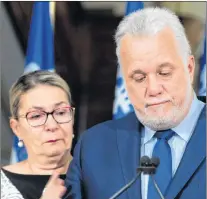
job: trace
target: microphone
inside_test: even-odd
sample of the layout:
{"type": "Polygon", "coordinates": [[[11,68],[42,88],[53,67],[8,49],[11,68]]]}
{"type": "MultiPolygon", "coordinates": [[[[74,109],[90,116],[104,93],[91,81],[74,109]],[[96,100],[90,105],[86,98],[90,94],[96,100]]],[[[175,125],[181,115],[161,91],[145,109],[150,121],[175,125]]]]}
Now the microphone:
{"type": "MultiPolygon", "coordinates": [[[[161,191],[158,186],[154,178],[153,174],[155,174],[156,173],[153,173],[149,174],[152,179],[154,185],[158,193],[159,194],[161,199],[165,199],[162,193],[161,192],[161,191]]],[[[159,158],[155,157],[152,157],[151,160],[151,166],[152,164],[155,168],[155,170],[156,170],[160,163],[160,162],[159,158]]]]}
{"type": "Polygon", "coordinates": [[[142,156],[140,160],[140,164],[141,166],[145,166],[150,164],[150,158],[147,156],[142,156]]]}
{"type": "Polygon", "coordinates": [[[147,156],[143,156],[140,161],[141,165],[142,166],[137,168],[137,172],[141,171],[145,174],[154,174],[156,170],[156,165],[160,163],[157,162],[160,160],[153,160],[153,164],[152,165],[152,160],[147,156]]]}
{"type": "Polygon", "coordinates": [[[145,169],[149,167],[147,165],[151,164],[150,163],[150,158],[147,156],[143,156],[142,158],[141,156],[140,163],[140,167],[138,167],[136,176],[128,183],[117,192],[108,199],[114,199],[116,198],[130,187],[138,178],[145,169]]]}
{"type": "Polygon", "coordinates": [[[157,168],[159,166],[160,162],[159,158],[155,157],[152,157],[151,160],[151,164],[157,168]]]}

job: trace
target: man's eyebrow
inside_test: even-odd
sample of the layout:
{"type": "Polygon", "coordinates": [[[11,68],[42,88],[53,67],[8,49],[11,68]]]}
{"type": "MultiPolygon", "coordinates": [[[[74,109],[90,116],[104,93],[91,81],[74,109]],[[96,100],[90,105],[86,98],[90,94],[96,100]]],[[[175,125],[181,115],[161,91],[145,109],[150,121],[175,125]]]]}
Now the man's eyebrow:
{"type": "MultiPolygon", "coordinates": [[[[158,66],[158,69],[161,69],[166,67],[173,68],[175,67],[169,62],[165,62],[161,64],[158,66]]],[[[130,75],[130,77],[133,77],[133,75],[138,74],[146,75],[146,73],[140,69],[136,69],[132,71],[130,75]]]]}
{"type": "Polygon", "coordinates": [[[171,68],[175,68],[174,67],[170,62],[165,62],[161,64],[157,67],[160,69],[167,67],[171,68]]]}
{"type": "Polygon", "coordinates": [[[143,71],[139,69],[134,69],[136,70],[133,70],[130,76],[132,77],[133,75],[137,74],[141,74],[145,75],[147,74],[143,71]]]}

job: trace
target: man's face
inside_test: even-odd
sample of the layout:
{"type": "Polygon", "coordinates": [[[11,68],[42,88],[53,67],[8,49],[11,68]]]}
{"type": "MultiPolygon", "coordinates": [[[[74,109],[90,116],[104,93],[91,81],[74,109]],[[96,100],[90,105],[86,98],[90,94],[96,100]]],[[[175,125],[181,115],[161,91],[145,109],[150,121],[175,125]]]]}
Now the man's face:
{"type": "Polygon", "coordinates": [[[138,117],[143,124],[155,130],[159,130],[173,127],[180,123],[185,116],[187,114],[192,97],[192,89],[191,84],[193,80],[194,66],[194,57],[188,56],[187,65],[185,65],[178,49],[177,43],[171,30],[166,28],[153,36],[138,36],[126,35],[122,38],[120,46],[120,59],[122,71],[124,77],[129,98],[134,107],[138,117]]]}

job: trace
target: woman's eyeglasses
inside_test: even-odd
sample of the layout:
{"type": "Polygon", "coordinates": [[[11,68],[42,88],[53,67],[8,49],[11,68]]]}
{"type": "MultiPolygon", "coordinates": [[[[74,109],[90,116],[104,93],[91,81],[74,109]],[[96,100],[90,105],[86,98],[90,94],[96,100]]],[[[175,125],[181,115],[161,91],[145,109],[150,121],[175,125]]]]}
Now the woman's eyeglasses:
{"type": "Polygon", "coordinates": [[[52,116],[57,123],[61,124],[70,122],[72,119],[74,114],[74,110],[75,108],[68,106],[69,107],[64,107],[58,108],[52,111],[53,112],[48,112],[37,110],[29,112],[24,116],[20,116],[17,118],[23,117],[21,118],[26,118],[29,125],[33,127],[36,127],[41,126],[45,124],[47,120],[49,115],[53,115],[52,116]]]}

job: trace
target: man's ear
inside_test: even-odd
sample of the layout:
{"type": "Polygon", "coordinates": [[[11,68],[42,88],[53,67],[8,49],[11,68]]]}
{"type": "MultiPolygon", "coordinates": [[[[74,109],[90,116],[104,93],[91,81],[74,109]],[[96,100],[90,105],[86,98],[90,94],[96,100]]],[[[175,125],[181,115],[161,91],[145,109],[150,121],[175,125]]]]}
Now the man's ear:
{"type": "Polygon", "coordinates": [[[14,134],[20,139],[21,139],[21,137],[19,129],[19,124],[18,120],[14,119],[15,118],[10,118],[10,126],[14,134]]]}
{"type": "Polygon", "coordinates": [[[188,66],[187,69],[190,76],[191,83],[192,85],[194,80],[195,66],[195,61],[194,56],[190,55],[192,56],[189,56],[188,62],[188,66]]]}

